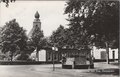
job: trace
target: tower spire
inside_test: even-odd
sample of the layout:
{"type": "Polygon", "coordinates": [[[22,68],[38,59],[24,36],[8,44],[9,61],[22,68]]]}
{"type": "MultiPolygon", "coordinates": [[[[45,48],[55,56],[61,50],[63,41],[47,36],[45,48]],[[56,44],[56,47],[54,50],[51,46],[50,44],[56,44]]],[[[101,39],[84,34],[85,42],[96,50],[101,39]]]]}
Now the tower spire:
{"type": "Polygon", "coordinates": [[[39,18],[40,16],[38,12],[38,10],[35,14],[35,18],[39,18]]]}

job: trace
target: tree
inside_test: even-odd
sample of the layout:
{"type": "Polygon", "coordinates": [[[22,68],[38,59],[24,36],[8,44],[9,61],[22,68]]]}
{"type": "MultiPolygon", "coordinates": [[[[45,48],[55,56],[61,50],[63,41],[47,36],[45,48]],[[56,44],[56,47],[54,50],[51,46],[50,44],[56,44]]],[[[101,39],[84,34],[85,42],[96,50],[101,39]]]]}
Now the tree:
{"type": "Polygon", "coordinates": [[[1,4],[1,2],[6,3],[6,7],[8,7],[10,2],[15,2],[17,0],[1,0],[0,2],[1,4]]]}
{"type": "Polygon", "coordinates": [[[53,32],[50,38],[50,40],[53,47],[55,45],[59,48],[61,48],[65,46],[65,30],[63,26],[61,24],[57,29],[57,30],[53,32]]]}
{"type": "Polygon", "coordinates": [[[36,57],[38,62],[39,60],[39,54],[38,53],[40,49],[42,49],[44,42],[43,44],[43,39],[44,35],[43,34],[43,30],[42,32],[38,26],[36,26],[33,32],[30,40],[31,40],[33,46],[35,47],[36,51],[36,57]]]}
{"type": "MultiPolygon", "coordinates": [[[[106,49],[107,63],[109,63],[109,47],[112,47],[114,44],[117,48],[118,47],[118,43],[116,42],[118,42],[119,26],[119,1],[109,1],[93,0],[85,0],[87,1],[79,0],[69,0],[67,3],[67,5],[65,10],[65,14],[68,14],[69,19],[68,19],[70,22],[70,26],[73,26],[75,28],[76,24],[75,26],[74,24],[78,23],[78,25],[84,32],[85,30],[87,34],[85,36],[88,38],[90,38],[90,42],[96,44],[96,46],[105,47],[106,49]]],[[[80,30],[76,31],[78,30],[75,31],[77,32],[80,30]]]]}
{"type": "Polygon", "coordinates": [[[11,62],[12,60],[12,59],[15,54],[24,52],[26,44],[27,38],[25,31],[22,27],[20,27],[18,23],[17,23],[15,19],[11,20],[13,21],[10,21],[4,25],[1,31],[0,35],[1,37],[0,36],[1,40],[0,45],[2,49],[2,51],[3,53],[10,52],[11,62]]]}
{"type": "Polygon", "coordinates": [[[68,28],[64,28],[64,27],[60,25],[56,31],[54,31],[50,38],[52,45],[53,47],[55,45],[59,48],[63,48],[76,49],[80,49],[86,47],[86,42],[90,40],[87,38],[85,38],[85,34],[86,34],[84,31],[80,30],[80,29],[77,25],[79,24],[72,24],[76,26],[72,27],[74,26],[68,28]],[[86,39],[88,40],[85,40],[86,39]]]}
{"type": "Polygon", "coordinates": [[[30,54],[35,50],[35,48],[31,40],[27,40],[26,50],[25,50],[27,54],[31,55],[30,54]]]}

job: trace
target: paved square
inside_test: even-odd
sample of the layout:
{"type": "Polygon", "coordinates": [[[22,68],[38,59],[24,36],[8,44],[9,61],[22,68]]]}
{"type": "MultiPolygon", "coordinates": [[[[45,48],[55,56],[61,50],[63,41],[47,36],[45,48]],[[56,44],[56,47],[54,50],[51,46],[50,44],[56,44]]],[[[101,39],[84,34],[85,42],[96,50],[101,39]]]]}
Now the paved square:
{"type": "Polygon", "coordinates": [[[109,65],[103,62],[101,63],[94,63],[95,65],[95,69],[63,69],[61,68],[61,64],[55,64],[55,71],[52,70],[52,64],[38,65],[0,65],[0,77],[118,77],[118,75],[115,75],[111,73],[112,74],[100,74],[94,73],[95,70],[100,69],[109,69],[107,68],[112,69],[112,68],[117,69],[118,67],[119,66],[109,64],[109,65]]]}

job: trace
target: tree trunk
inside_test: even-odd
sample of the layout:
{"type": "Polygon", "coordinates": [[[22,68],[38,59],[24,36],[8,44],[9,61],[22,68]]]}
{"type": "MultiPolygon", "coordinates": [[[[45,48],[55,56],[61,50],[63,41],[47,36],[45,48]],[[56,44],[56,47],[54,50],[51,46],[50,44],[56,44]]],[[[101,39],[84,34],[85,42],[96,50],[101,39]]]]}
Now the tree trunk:
{"type": "Polygon", "coordinates": [[[37,51],[37,56],[38,54],[37,58],[37,61],[39,61],[39,51],[37,51]]]}
{"type": "Polygon", "coordinates": [[[13,53],[11,51],[10,57],[10,61],[14,60],[13,59],[13,53]]]}
{"type": "Polygon", "coordinates": [[[109,63],[109,46],[107,41],[106,43],[106,61],[108,65],[109,63]]]}
{"type": "Polygon", "coordinates": [[[37,47],[36,50],[36,60],[39,61],[39,52],[37,47]]]}
{"type": "Polygon", "coordinates": [[[11,62],[12,60],[12,55],[11,57],[11,62]]]}
{"type": "Polygon", "coordinates": [[[120,52],[118,47],[118,63],[120,63],[120,52]]]}

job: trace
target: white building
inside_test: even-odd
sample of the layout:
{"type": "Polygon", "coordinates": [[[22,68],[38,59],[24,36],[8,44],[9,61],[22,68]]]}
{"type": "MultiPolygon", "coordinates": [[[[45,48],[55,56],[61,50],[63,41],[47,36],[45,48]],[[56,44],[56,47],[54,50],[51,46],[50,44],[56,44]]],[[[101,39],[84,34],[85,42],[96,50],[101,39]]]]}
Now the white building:
{"type": "MultiPolygon", "coordinates": [[[[106,59],[106,49],[100,48],[99,50],[98,48],[94,46],[92,51],[92,55],[93,55],[95,59],[106,59]]],[[[118,49],[113,49],[109,48],[109,59],[118,59],[118,49]]]]}

